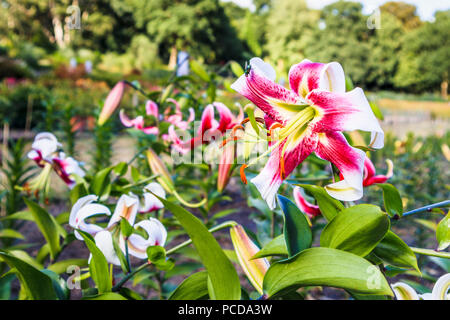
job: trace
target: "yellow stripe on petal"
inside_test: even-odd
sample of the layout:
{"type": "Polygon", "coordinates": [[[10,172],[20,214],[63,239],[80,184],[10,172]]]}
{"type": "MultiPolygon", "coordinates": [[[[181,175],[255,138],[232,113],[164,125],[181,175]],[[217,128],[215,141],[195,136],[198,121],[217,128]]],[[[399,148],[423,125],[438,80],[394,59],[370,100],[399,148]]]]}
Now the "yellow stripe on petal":
{"type": "Polygon", "coordinates": [[[406,284],[401,282],[398,282],[392,285],[392,286],[395,296],[397,300],[419,300],[419,297],[415,290],[410,286],[406,284]]]}

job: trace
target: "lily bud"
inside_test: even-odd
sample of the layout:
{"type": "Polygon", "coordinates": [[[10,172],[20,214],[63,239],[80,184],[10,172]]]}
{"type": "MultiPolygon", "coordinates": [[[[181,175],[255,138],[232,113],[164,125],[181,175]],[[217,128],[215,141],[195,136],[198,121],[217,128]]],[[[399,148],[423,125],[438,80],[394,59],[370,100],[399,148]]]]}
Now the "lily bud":
{"type": "Polygon", "coordinates": [[[98,125],[102,125],[106,122],[116,109],[119,105],[123,96],[124,91],[126,83],[127,82],[121,81],[119,81],[113,88],[108,95],[103,106],[102,110],[98,119],[98,125]]]}
{"type": "Polygon", "coordinates": [[[263,294],[263,288],[262,290],[264,276],[268,269],[270,265],[267,259],[263,258],[257,259],[252,260],[252,258],[260,249],[250,239],[241,225],[234,225],[230,230],[230,234],[232,242],[240,264],[242,268],[247,276],[249,280],[257,291],[261,294],[263,294]]]}
{"type": "Polygon", "coordinates": [[[153,174],[159,175],[157,179],[159,183],[167,192],[172,193],[174,190],[174,186],[173,181],[165,165],[161,159],[152,149],[148,149],[146,154],[149,165],[151,170],[153,174]]]}
{"type": "Polygon", "coordinates": [[[222,150],[223,152],[221,156],[218,169],[217,191],[222,192],[228,183],[232,173],[232,166],[234,162],[235,151],[234,148],[235,148],[234,143],[227,143],[222,150]]]}

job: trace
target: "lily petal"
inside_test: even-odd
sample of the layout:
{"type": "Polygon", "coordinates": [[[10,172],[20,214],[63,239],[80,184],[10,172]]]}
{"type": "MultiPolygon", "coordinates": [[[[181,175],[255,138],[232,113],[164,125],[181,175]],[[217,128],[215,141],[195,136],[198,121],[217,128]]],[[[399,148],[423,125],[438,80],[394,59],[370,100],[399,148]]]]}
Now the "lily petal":
{"type": "Polygon", "coordinates": [[[396,283],[392,285],[392,286],[395,296],[397,300],[419,300],[419,297],[415,290],[410,286],[405,283],[399,282],[396,283]]]}
{"type": "Polygon", "coordinates": [[[138,211],[139,201],[137,197],[134,194],[128,195],[123,194],[118,201],[114,212],[108,224],[108,229],[113,225],[121,220],[121,218],[125,218],[131,225],[133,225],[138,211]]]}
{"type": "Polygon", "coordinates": [[[232,84],[231,88],[244,96],[251,101],[266,113],[270,117],[276,122],[284,123],[295,115],[295,106],[303,102],[298,95],[275,82],[275,72],[271,66],[263,61],[259,58],[252,58],[250,61],[251,68],[248,74],[240,76],[237,81],[232,84]]]}
{"type": "MultiPolygon", "coordinates": [[[[140,206],[139,212],[143,213],[147,213],[153,211],[158,210],[164,207],[162,203],[156,196],[149,192],[144,192],[143,196],[144,198],[144,204],[141,208],[140,206]]],[[[152,192],[160,197],[165,199],[166,195],[165,191],[161,185],[155,182],[152,182],[144,187],[144,190],[147,190],[152,192]]]]}
{"type": "Polygon", "coordinates": [[[447,273],[439,278],[435,284],[432,291],[432,297],[430,297],[434,300],[447,300],[450,287],[450,273],[447,273]]]}
{"type": "Polygon", "coordinates": [[[348,93],[336,93],[318,90],[314,90],[307,95],[306,100],[317,108],[319,115],[314,121],[316,130],[320,132],[327,131],[346,131],[361,130],[371,132],[371,141],[368,147],[377,148],[382,148],[384,144],[384,133],[379,124],[361,88],[356,88],[348,93]]]}
{"type": "Polygon", "coordinates": [[[300,187],[296,186],[294,189],[293,194],[294,199],[297,205],[301,211],[307,214],[310,218],[315,217],[322,214],[321,213],[321,212],[318,205],[314,205],[308,202],[304,197],[300,190],[300,187]]]}
{"type": "Polygon", "coordinates": [[[149,99],[146,103],[145,108],[147,116],[148,115],[153,115],[157,120],[159,117],[159,111],[158,106],[154,101],[150,100],[149,99]]]}
{"type": "Polygon", "coordinates": [[[131,235],[128,240],[128,246],[129,254],[141,259],[146,259],[147,257],[146,249],[150,246],[158,245],[160,246],[164,246],[167,236],[167,232],[164,226],[159,220],[154,218],[150,218],[149,220],[145,220],[141,221],[134,226],[136,227],[140,227],[144,229],[148,234],[148,238],[146,239],[140,235],[134,234],[131,235]]]}
{"type": "Polygon", "coordinates": [[[319,89],[334,92],[345,93],[345,75],[342,66],[336,62],[332,62],[327,64],[310,62],[312,61],[306,59],[301,62],[292,66],[289,72],[289,82],[291,90],[303,97],[306,97],[308,93],[315,89],[319,89]]]}
{"type": "Polygon", "coordinates": [[[363,187],[362,183],[365,154],[362,150],[351,147],[346,140],[343,134],[338,132],[319,133],[319,140],[316,153],[319,157],[336,165],[344,177],[344,180],[328,185],[325,188],[328,193],[333,197],[339,200],[350,201],[354,201],[360,199],[363,194],[363,187]]]}
{"type": "MultiPolygon", "coordinates": [[[[119,266],[121,265],[118,257],[116,253],[114,248],[112,236],[110,232],[105,230],[97,233],[94,238],[95,242],[97,246],[101,251],[105,257],[108,263],[115,264],[113,265],[119,266]]],[[[89,262],[91,258],[90,256],[89,260],[89,262]]]]}
{"type": "Polygon", "coordinates": [[[289,137],[273,150],[263,170],[254,178],[251,181],[258,189],[262,197],[267,203],[270,209],[274,209],[276,205],[276,194],[284,179],[305,159],[314,151],[317,145],[317,135],[309,131],[295,141],[289,141],[289,137]],[[280,160],[283,156],[284,162],[284,174],[282,174],[280,160]],[[289,145],[285,150],[284,146],[288,143],[289,145]]]}

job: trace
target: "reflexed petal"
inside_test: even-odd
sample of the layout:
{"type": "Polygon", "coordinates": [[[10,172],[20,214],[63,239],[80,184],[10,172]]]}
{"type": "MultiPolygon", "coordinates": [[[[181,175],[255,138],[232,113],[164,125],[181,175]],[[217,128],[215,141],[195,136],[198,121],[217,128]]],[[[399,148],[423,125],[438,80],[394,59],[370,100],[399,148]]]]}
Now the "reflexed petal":
{"type": "MultiPolygon", "coordinates": [[[[37,133],[31,147],[31,148],[37,152],[38,152],[40,157],[46,160],[50,157],[52,153],[56,152],[56,151],[61,144],[57,141],[57,139],[52,133],[48,132],[37,133]]],[[[35,155],[33,152],[32,156],[35,155]]]]}
{"type": "MultiPolygon", "coordinates": [[[[101,215],[111,215],[110,210],[105,206],[100,204],[92,203],[97,197],[93,195],[88,195],[88,196],[81,198],[77,201],[72,209],[70,216],[69,223],[74,229],[79,229],[93,235],[103,230],[103,228],[97,225],[93,224],[89,224],[84,221],[92,216],[101,215]]],[[[74,233],[77,239],[84,240],[76,230],[74,233]]]]}
{"type": "Polygon", "coordinates": [[[218,111],[220,120],[217,129],[222,132],[225,132],[233,123],[234,117],[230,110],[227,106],[222,103],[218,102],[214,102],[213,105],[218,111]]]}
{"type": "Polygon", "coordinates": [[[333,197],[339,200],[350,201],[354,201],[360,199],[363,194],[363,171],[365,154],[362,150],[351,147],[346,140],[342,133],[334,132],[325,133],[319,134],[319,141],[317,147],[316,153],[319,157],[332,163],[337,166],[344,178],[344,180],[328,185],[325,188],[328,193],[333,197]]]}
{"type": "Polygon", "coordinates": [[[238,80],[231,85],[231,88],[244,96],[251,101],[274,120],[281,123],[285,123],[289,119],[295,115],[295,105],[302,104],[303,101],[293,92],[274,82],[275,78],[275,73],[271,67],[260,59],[259,60],[250,59],[251,68],[247,76],[245,74],[238,78],[238,80]]]}
{"type": "Polygon", "coordinates": [[[294,199],[297,205],[301,211],[307,214],[310,218],[315,217],[319,215],[321,215],[321,210],[320,212],[319,206],[315,205],[312,204],[307,201],[306,200],[300,190],[300,187],[296,186],[298,187],[295,187],[293,193],[294,199]]]}
{"type": "Polygon", "coordinates": [[[129,254],[141,259],[146,259],[147,257],[146,249],[150,246],[157,245],[164,246],[167,236],[167,232],[165,228],[160,221],[154,218],[150,218],[149,220],[144,220],[136,224],[134,228],[140,227],[144,229],[148,234],[148,238],[146,239],[140,235],[134,234],[131,235],[128,240],[128,244],[129,254]]]}
{"type": "Polygon", "coordinates": [[[410,286],[406,284],[401,282],[398,282],[392,285],[392,286],[395,296],[397,300],[419,300],[419,297],[415,290],[410,286]]]}
{"type": "Polygon", "coordinates": [[[384,183],[393,176],[393,164],[391,160],[387,159],[386,161],[388,165],[388,170],[386,174],[387,175],[374,175],[375,173],[375,168],[370,160],[367,161],[367,156],[366,159],[364,163],[365,167],[364,168],[364,177],[363,184],[364,186],[368,186],[379,183],[384,183]]]}
{"type": "Polygon", "coordinates": [[[288,177],[291,172],[313,151],[315,150],[317,143],[317,135],[308,131],[296,140],[289,137],[272,151],[268,161],[262,171],[254,178],[251,181],[257,188],[261,194],[262,198],[266,201],[270,209],[274,209],[276,205],[276,194],[283,181],[281,174],[281,168],[280,161],[283,149],[284,151],[283,157],[284,159],[284,178],[288,177]],[[285,144],[289,145],[284,148],[285,144]]]}
{"type": "Polygon", "coordinates": [[[125,127],[130,127],[134,126],[134,121],[129,118],[125,113],[123,109],[119,111],[119,117],[122,123],[125,127]]]}
{"type": "MultiPolygon", "coordinates": [[[[150,212],[156,210],[158,210],[164,207],[162,203],[156,196],[149,192],[144,192],[143,196],[144,198],[144,204],[141,208],[140,206],[139,212],[144,213],[150,212]]],[[[153,182],[144,187],[144,190],[147,190],[152,192],[160,197],[165,199],[166,194],[162,186],[155,182],[153,182]]]]}
{"type": "Polygon", "coordinates": [[[158,106],[154,101],[150,100],[147,100],[145,107],[147,116],[148,115],[153,115],[157,120],[159,117],[159,113],[158,106]]]}
{"type": "Polygon", "coordinates": [[[69,218],[69,225],[75,228],[76,220],[77,215],[79,210],[86,205],[92,203],[92,202],[97,200],[99,198],[95,195],[91,194],[80,198],[76,201],[71,210],[69,218]]]}
{"type": "MultiPolygon", "coordinates": [[[[108,263],[115,264],[113,265],[119,266],[121,265],[118,257],[114,249],[113,241],[111,233],[108,231],[104,230],[104,231],[99,232],[95,235],[94,239],[97,246],[101,251],[105,257],[108,263]]],[[[90,256],[89,261],[91,258],[90,256]]]]}
{"type": "Polygon", "coordinates": [[[361,88],[356,88],[348,93],[333,93],[324,91],[314,90],[308,95],[306,99],[317,108],[319,114],[314,121],[315,130],[319,132],[330,131],[346,131],[361,130],[371,132],[371,141],[368,147],[377,148],[382,148],[384,144],[384,133],[379,124],[361,88]]]}
{"type": "Polygon", "coordinates": [[[333,92],[338,92],[345,93],[345,76],[341,65],[336,62],[326,64],[320,63],[315,63],[306,59],[298,64],[292,66],[289,72],[289,81],[291,90],[303,97],[306,97],[308,93],[315,89],[318,89],[333,92]]]}
{"type": "Polygon", "coordinates": [[[137,213],[139,204],[138,198],[134,195],[129,196],[124,194],[119,199],[114,212],[108,224],[108,228],[122,219],[120,218],[124,218],[133,226],[137,213]]]}
{"type": "Polygon", "coordinates": [[[430,297],[434,300],[447,300],[450,298],[448,297],[450,286],[450,273],[447,273],[439,278],[435,284],[432,291],[432,297],[430,297]]]}

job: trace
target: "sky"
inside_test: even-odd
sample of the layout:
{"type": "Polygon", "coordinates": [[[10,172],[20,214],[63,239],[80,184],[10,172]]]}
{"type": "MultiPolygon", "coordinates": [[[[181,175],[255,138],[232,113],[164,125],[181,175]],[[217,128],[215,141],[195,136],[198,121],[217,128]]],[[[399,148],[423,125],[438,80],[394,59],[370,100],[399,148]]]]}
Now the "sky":
{"type": "MultiPolygon", "coordinates": [[[[422,20],[433,21],[434,12],[440,10],[445,10],[450,9],[450,0],[401,0],[404,2],[412,4],[416,6],[418,14],[422,20]]],[[[364,13],[369,14],[375,9],[389,0],[366,0],[362,1],[352,0],[363,3],[364,7],[364,13]]],[[[336,1],[337,0],[306,0],[309,7],[316,9],[320,9],[327,5],[336,1]]],[[[252,9],[254,8],[252,0],[221,0],[225,2],[230,1],[234,2],[239,5],[245,7],[252,9]]]]}

